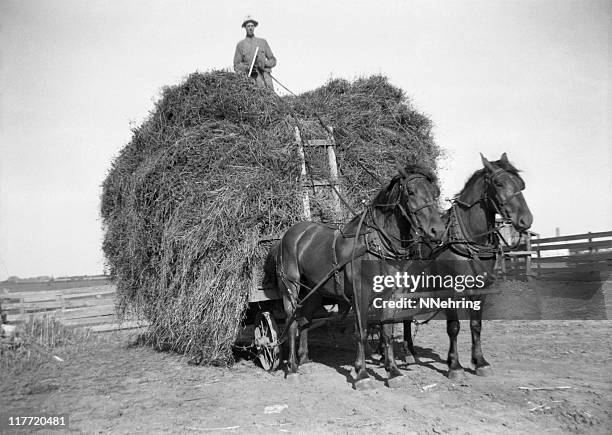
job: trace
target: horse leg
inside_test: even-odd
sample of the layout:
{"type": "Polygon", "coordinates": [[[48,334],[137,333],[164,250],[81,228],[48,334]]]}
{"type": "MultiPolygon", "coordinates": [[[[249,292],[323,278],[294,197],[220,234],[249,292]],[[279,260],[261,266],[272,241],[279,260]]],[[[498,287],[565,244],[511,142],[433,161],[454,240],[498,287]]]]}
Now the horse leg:
{"type": "Polygon", "coordinates": [[[463,376],[463,368],[459,362],[457,343],[457,339],[460,329],[460,323],[458,319],[457,313],[455,309],[446,310],[447,320],[447,333],[449,337],[450,344],[447,362],[449,367],[448,376],[451,380],[457,379],[463,376]]]}
{"type": "MultiPolygon", "coordinates": [[[[289,326],[289,331],[288,335],[289,341],[288,370],[288,375],[297,374],[298,368],[297,360],[296,355],[296,338],[298,330],[298,325],[296,320],[293,320],[291,325],[286,325],[285,327],[289,326]]],[[[286,314],[287,320],[289,320],[294,313],[295,309],[293,304],[288,297],[283,297],[283,302],[286,314]]]]}
{"type": "MultiPolygon", "coordinates": [[[[356,325],[357,343],[357,354],[354,367],[355,367],[356,376],[354,385],[355,389],[363,390],[376,388],[367,372],[366,368],[365,351],[367,344],[367,299],[361,298],[361,300],[355,302],[356,325]]],[[[359,298],[360,294],[356,294],[353,298],[359,298]]]]}
{"type": "Polygon", "coordinates": [[[384,350],[384,366],[388,374],[387,385],[392,388],[395,388],[401,386],[404,376],[398,368],[395,361],[392,338],[393,338],[393,333],[394,325],[391,323],[386,323],[381,325],[381,341],[383,342],[384,350]]]}
{"type": "Polygon", "coordinates": [[[315,313],[322,303],[322,298],[317,292],[308,299],[302,309],[303,317],[299,318],[300,324],[300,341],[298,353],[299,365],[302,365],[310,362],[308,348],[308,327],[310,326],[315,313]]]}
{"type": "Polygon", "coordinates": [[[384,363],[385,354],[384,351],[384,346],[382,334],[382,323],[378,323],[377,325],[369,325],[367,335],[372,338],[374,329],[377,328],[379,338],[375,349],[373,349],[371,344],[368,340],[368,347],[365,352],[369,352],[372,360],[378,362],[379,364],[384,363]]]}
{"type": "Polygon", "coordinates": [[[357,327],[362,330],[357,332],[357,355],[354,367],[355,367],[356,376],[354,385],[356,389],[361,390],[370,389],[374,388],[371,379],[366,370],[365,352],[366,344],[366,333],[363,327],[357,327]]]}
{"type": "Polygon", "coordinates": [[[298,354],[299,366],[310,362],[308,354],[308,324],[304,327],[300,327],[300,340],[298,354]]]}
{"type": "Polygon", "coordinates": [[[418,363],[418,361],[414,347],[411,329],[412,320],[404,320],[403,323],[403,328],[404,340],[402,343],[402,347],[405,355],[404,360],[406,363],[411,364],[418,363]]]}
{"type": "Polygon", "coordinates": [[[472,361],[476,375],[483,376],[490,374],[490,365],[484,357],[481,347],[482,312],[482,306],[483,302],[481,302],[481,310],[470,310],[470,325],[472,340],[472,361]]]}

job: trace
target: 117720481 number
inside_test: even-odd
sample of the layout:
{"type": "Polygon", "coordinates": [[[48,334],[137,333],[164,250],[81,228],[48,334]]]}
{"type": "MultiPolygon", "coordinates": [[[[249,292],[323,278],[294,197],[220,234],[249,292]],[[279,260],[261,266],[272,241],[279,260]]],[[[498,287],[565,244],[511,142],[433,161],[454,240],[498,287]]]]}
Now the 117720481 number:
{"type": "Polygon", "coordinates": [[[0,428],[3,429],[33,428],[58,429],[67,429],[69,425],[69,419],[68,414],[44,414],[32,414],[28,415],[18,414],[4,414],[1,419],[0,428]]]}

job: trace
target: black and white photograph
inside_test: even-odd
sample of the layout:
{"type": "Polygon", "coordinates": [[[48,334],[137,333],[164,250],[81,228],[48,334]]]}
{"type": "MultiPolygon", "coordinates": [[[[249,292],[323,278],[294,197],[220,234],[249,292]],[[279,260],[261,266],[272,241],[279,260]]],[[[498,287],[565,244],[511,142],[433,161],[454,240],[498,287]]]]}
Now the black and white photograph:
{"type": "Polygon", "coordinates": [[[369,0],[296,1],[96,0],[0,0],[0,433],[429,434],[610,433],[612,425],[612,2],[608,0],[369,0]]]}

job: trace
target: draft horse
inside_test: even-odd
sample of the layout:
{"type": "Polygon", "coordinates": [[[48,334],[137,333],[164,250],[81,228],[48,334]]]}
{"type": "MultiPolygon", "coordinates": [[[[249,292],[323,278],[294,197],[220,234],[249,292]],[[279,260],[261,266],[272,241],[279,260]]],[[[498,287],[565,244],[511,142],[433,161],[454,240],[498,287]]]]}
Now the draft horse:
{"type": "MultiPolygon", "coordinates": [[[[490,162],[481,154],[483,168],[477,171],[469,178],[461,192],[455,196],[451,207],[444,214],[446,229],[442,246],[435,254],[431,272],[440,275],[486,276],[489,284],[494,278],[494,267],[499,246],[495,217],[497,213],[504,219],[511,222],[514,228],[521,232],[530,228],[533,218],[522,192],[526,186],[517,169],[509,162],[505,152],[499,160],[490,162]]],[[[486,296],[471,296],[472,299],[481,301],[479,310],[470,309],[469,313],[472,344],[471,362],[477,375],[486,376],[490,371],[490,365],[484,357],[481,347],[482,312],[486,296]]],[[[457,337],[461,328],[456,309],[446,309],[447,331],[450,343],[447,361],[449,369],[447,377],[454,379],[463,375],[463,368],[460,363],[457,348],[457,337]]],[[[416,361],[411,329],[411,323],[408,319],[404,324],[404,343],[408,359],[416,361]]]]}
{"type": "MultiPolygon", "coordinates": [[[[362,272],[362,259],[382,262],[386,259],[407,259],[413,256],[418,243],[424,240],[437,242],[441,240],[444,229],[437,203],[439,192],[436,179],[432,172],[418,165],[410,165],[399,169],[399,173],[386,186],[382,188],[361,215],[357,216],[339,229],[312,222],[302,222],[293,226],[283,235],[277,251],[276,264],[277,280],[288,320],[285,329],[289,334],[288,375],[297,374],[296,337],[300,327],[299,363],[308,362],[307,337],[307,328],[324,297],[352,304],[356,317],[356,327],[358,346],[355,364],[356,376],[355,388],[366,387],[370,379],[366,370],[365,351],[367,336],[367,311],[371,301],[372,283],[362,272]]],[[[395,365],[394,359],[390,358],[391,365],[395,365]]]]}

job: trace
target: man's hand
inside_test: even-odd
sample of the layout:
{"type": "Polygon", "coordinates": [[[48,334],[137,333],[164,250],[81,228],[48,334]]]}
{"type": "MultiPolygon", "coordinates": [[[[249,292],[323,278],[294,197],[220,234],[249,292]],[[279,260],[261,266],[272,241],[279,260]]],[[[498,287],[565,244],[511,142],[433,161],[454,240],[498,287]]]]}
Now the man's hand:
{"type": "Polygon", "coordinates": [[[257,68],[261,71],[264,71],[266,64],[266,60],[265,53],[264,53],[261,51],[260,51],[257,56],[256,64],[257,68]]]}

